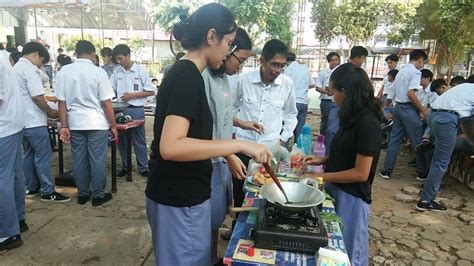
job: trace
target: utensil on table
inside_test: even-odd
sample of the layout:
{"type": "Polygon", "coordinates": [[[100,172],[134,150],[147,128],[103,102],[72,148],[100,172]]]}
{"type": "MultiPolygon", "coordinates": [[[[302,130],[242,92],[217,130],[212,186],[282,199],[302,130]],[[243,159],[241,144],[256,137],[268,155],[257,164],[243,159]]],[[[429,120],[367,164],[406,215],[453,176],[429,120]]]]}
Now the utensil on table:
{"type": "Polygon", "coordinates": [[[265,169],[269,174],[273,180],[279,188],[280,190],[283,194],[286,200],[286,204],[290,204],[295,202],[293,202],[289,201],[288,197],[285,191],[280,182],[276,176],[273,170],[267,162],[266,161],[263,165],[265,169]]]}

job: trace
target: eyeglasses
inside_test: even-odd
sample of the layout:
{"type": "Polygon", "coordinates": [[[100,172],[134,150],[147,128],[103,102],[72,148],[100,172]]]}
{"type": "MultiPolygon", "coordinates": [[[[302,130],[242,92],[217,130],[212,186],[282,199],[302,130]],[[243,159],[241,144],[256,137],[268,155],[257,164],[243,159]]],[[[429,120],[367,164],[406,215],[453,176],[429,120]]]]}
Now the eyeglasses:
{"type": "Polygon", "coordinates": [[[274,62],[270,62],[269,64],[271,68],[276,69],[283,69],[287,66],[286,63],[280,63],[274,62]]]}
{"type": "Polygon", "coordinates": [[[235,56],[235,53],[231,53],[232,57],[233,55],[239,63],[240,66],[244,65],[246,63],[247,59],[243,59],[239,58],[236,54],[235,56]]]}
{"type": "Polygon", "coordinates": [[[227,53],[228,56],[234,54],[232,53],[236,50],[237,46],[238,45],[232,44],[229,46],[229,49],[227,53]]]}

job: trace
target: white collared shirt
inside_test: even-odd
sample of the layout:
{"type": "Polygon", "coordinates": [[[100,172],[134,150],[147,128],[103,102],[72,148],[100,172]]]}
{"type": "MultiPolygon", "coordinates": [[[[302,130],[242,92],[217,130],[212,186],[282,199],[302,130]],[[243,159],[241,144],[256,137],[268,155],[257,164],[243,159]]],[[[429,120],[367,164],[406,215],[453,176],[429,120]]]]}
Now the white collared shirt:
{"type": "MultiPolygon", "coordinates": [[[[156,89],[151,82],[148,72],[141,66],[135,63],[134,62],[132,66],[128,71],[122,66],[118,66],[110,78],[111,83],[113,88],[116,93],[117,97],[117,101],[121,101],[120,97],[122,97],[124,93],[130,93],[146,91],[156,92],[156,89]]],[[[147,97],[140,98],[135,98],[128,101],[128,104],[135,106],[144,106],[147,102],[147,97]]]]}
{"type": "Polygon", "coordinates": [[[458,113],[461,118],[470,116],[473,114],[474,102],[474,84],[470,83],[463,83],[452,88],[447,91],[441,95],[432,103],[431,107],[434,109],[441,109],[455,111],[458,113]]]}
{"type": "Polygon", "coordinates": [[[293,82],[295,89],[296,103],[309,104],[308,90],[311,85],[316,85],[307,66],[296,61],[294,61],[285,69],[284,74],[290,78],[293,82]]]}
{"type": "Polygon", "coordinates": [[[41,78],[41,70],[28,60],[24,58],[20,58],[13,68],[18,84],[21,94],[22,98],[23,106],[26,112],[26,121],[25,128],[31,128],[43,126],[47,126],[47,114],[36,105],[33,101],[32,97],[43,95],[45,94],[45,90],[41,78]]]}
{"type": "MultiPolygon", "coordinates": [[[[320,88],[325,89],[328,87],[329,87],[329,83],[330,77],[334,69],[327,68],[319,72],[319,74],[315,82],[316,87],[320,88]]],[[[320,98],[320,99],[325,100],[332,100],[332,96],[330,96],[326,94],[321,93],[320,98]]]]}
{"type": "Polygon", "coordinates": [[[0,138],[7,137],[21,131],[25,124],[24,109],[25,107],[22,100],[15,74],[8,59],[2,56],[0,59],[0,131],[0,138]]]}
{"type": "Polygon", "coordinates": [[[58,100],[66,102],[68,126],[71,130],[106,130],[110,127],[102,107],[101,101],[109,100],[116,96],[114,92],[107,74],[102,68],[95,66],[89,59],[76,59],[74,63],[64,66],[57,75],[56,80],[56,89],[55,94],[58,100]]]}
{"type": "Polygon", "coordinates": [[[433,92],[431,92],[431,83],[425,88],[420,87],[420,88],[416,93],[416,95],[421,104],[425,107],[428,107],[428,105],[431,105],[438,96],[437,93],[433,92]]]}
{"type": "Polygon", "coordinates": [[[402,67],[395,78],[392,84],[393,96],[394,101],[398,103],[407,103],[411,102],[408,96],[408,90],[418,90],[420,85],[421,77],[421,73],[413,64],[409,63],[402,67]]]}
{"type": "Polygon", "coordinates": [[[271,146],[276,144],[279,140],[286,141],[293,135],[293,131],[297,123],[297,112],[295,98],[295,92],[293,82],[287,76],[280,74],[272,83],[267,86],[262,82],[260,74],[260,69],[247,72],[240,74],[235,90],[233,109],[233,114],[242,120],[247,121],[255,121],[264,126],[264,134],[260,135],[254,131],[250,131],[237,128],[236,133],[236,138],[239,139],[257,142],[271,146]]]}

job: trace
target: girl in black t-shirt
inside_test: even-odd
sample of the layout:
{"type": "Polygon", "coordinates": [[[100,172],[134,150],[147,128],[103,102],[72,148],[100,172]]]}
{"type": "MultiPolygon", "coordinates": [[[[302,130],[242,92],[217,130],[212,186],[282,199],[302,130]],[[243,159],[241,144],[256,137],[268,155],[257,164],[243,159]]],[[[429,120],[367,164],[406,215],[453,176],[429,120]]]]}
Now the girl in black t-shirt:
{"type": "Polygon", "coordinates": [[[264,145],[236,140],[212,140],[213,121],[205,91],[204,83],[201,73],[205,68],[218,69],[223,63],[235,37],[236,26],[232,13],[222,5],[213,3],[200,7],[193,15],[174,26],[173,31],[174,38],[181,42],[182,47],[188,51],[186,55],[174,64],[163,80],[158,94],[154,128],[154,142],[149,166],[151,171],[146,190],[146,204],[148,220],[152,231],[153,243],[157,265],[210,265],[211,257],[211,218],[210,197],[212,168],[210,158],[228,155],[241,152],[249,155],[259,162],[268,162],[271,158],[271,153],[264,145]]]}
{"type": "Polygon", "coordinates": [[[339,107],[340,128],[331,143],[329,156],[321,158],[313,157],[305,158],[306,163],[316,165],[325,164],[325,173],[319,174],[326,182],[326,190],[332,195],[335,200],[336,213],[340,216],[344,224],[343,235],[345,246],[352,265],[369,265],[368,258],[368,222],[371,199],[371,187],[375,173],[380,151],[382,133],[380,125],[380,120],[382,109],[380,102],[374,96],[374,89],[365,71],[351,63],[346,63],[335,69],[330,78],[329,87],[333,94],[334,100],[339,107]]]}

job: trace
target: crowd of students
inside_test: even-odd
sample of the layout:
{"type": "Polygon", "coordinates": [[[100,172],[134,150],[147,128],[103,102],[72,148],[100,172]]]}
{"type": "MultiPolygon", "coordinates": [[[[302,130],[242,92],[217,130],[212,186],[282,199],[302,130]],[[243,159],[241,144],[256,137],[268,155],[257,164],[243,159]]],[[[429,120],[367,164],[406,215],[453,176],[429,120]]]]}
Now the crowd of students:
{"type": "MultiPolygon", "coordinates": [[[[269,162],[273,155],[270,148],[276,145],[287,146],[292,138],[297,139],[305,122],[308,109],[308,90],[314,88],[321,93],[321,122],[320,133],[326,137],[327,156],[322,158],[311,156],[304,159],[305,164],[325,165],[325,173],[321,174],[327,185],[327,190],[336,200],[336,212],[342,218],[345,246],[353,265],[368,265],[368,220],[372,198],[371,191],[382,142],[381,120],[393,120],[384,167],[380,174],[385,178],[390,178],[402,140],[407,136],[416,155],[418,179],[426,181],[417,210],[446,210],[434,200],[454,147],[459,120],[471,116],[474,97],[473,77],[449,90],[445,80],[434,79],[431,71],[423,68],[428,55],[422,50],[411,51],[409,64],[397,69],[398,56],[390,55],[385,59],[389,70],[383,81],[382,89],[376,98],[372,83],[362,66],[368,54],[367,49],[358,45],[352,48],[348,63],[341,64],[340,54],[332,52],[327,55],[329,68],[320,72],[316,81],[312,78],[309,69],[299,62],[284,43],[276,39],[266,42],[261,51],[258,69],[242,73],[234,78],[251,55],[252,41],[247,33],[236,25],[232,12],[220,4],[208,4],[199,8],[189,17],[182,16],[172,30],[173,36],[187,52],[177,56],[175,63],[167,67],[156,97],[157,102],[150,156],[148,161],[145,127],[137,127],[132,133],[139,173],[148,179],[146,190],[146,209],[157,265],[208,265],[217,263],[217,233],[224,220],[229,205],[241,206],[244,198],[243,186],[249,161],[269,162]],[[427,152],[429,144],[435,148],[432,153],[427,152]]],[[[88,40],[76,43],[74,62],[65,55],[59,55],[54,91],[58,101],[58,111],[52,109],[43,97],[45,93],[39,69],[51,62],[48,49],[38,43],[28,42],[19,56],[10,54],[11,66],[6,53],[1,54],[0,133],[0,212],[5,219],[0,220],[0,249],[10,249],[22,245],[20,233],[28,229],[25,219],[25,195],[41,194],[42,201],[67,202],[70,198],[56,192],[51,181],[51,151],[47,127],[47,117],[60,119],[60,140],[71,144],[73,173],[78,189],[77,203],[85,204],[92,199],[92,206],[99,206],[113,198],[106,192],[105,163],[108,142],[118,140],[123,167],[118,176],[124,176],[129,169],[124,136],[118,133],[112,105],[112,98],[128,104],[123,113],[143,121],[146,98],[154,95],[156,86],[144,68],[132,61],[130,47],[123,45],[100,50],[103,65],[99,67],[95,48],[88,40]]]]}

